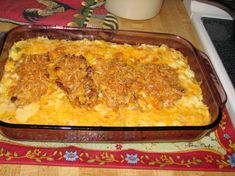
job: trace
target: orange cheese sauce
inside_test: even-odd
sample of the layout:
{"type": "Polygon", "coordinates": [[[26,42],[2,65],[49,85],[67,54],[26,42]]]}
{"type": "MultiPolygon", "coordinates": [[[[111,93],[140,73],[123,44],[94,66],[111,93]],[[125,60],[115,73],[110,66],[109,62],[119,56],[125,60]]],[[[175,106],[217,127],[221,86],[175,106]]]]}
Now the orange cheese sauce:
{"type": "MultiPolygon", "coordinates": [[[[50,40],[46,38],[34,38],[15,43],[11,49],[9,54],[9,58],[5,66],[5,72],[0,84],[0,120],[11,123],[30,124],[58,125],[93,126],[173,126],[206,125],[210,123],[210,115],[207,107],[203,102],[202,92],[199,84],[195,79],[194,74],[187,63],[187,59],[182,53],[164,45],[160,46],[143,45],[137,46],[132,46],[127,44],[121,45],[98,40],[94,41],[84,40],[77,41],[55,40],[50,40]],[[155,108],[150,104],[148,104],[144,101],[138,101],[142,109],[133,109],[129,106],[120,107],[117,111],[100,102],[91,108],[86,108],[73,106],[64,91],[52,84],[49,87],[48,94],[42,96],[39,101],[34,102],[30,104],[18,107],[11,101],[8,93],[9,89],[18,79],[16,72],[16,67],[21,61],[22,55],[27,54],[47,54],[52,58],[57,58],[62,54],[68,54],[78,56],[83,54],[90,66],[94,66],[101,61],[108,61],[114,57],[120,57],[124,60],[128,60],[132,63],[153,64],[165,64],[174,69],[177,73],[180,85],[183,87],[184,91],[182,96],[179,100],[175,101],[173,106],[160,108],[155,108]]],[[[53,71],[53,64],[48,66],[48,71],[52,77],[56,77],[53,71]]]]}

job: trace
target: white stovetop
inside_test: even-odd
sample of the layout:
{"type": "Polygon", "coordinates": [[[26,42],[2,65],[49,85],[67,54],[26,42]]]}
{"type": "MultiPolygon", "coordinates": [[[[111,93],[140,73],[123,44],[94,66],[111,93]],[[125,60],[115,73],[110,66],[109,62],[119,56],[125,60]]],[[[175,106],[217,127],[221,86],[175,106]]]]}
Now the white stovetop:
{"type": "Polygon", "coordinates": [[[201,17],[208,17],[226,19],[230,19],[232,20],[231,16],[226,12],[223,10],[212,5],[211,5],[194,0],[183,0],[183,2],[192,21],[203,47],[206,53],[209,57],[214,67],[223,86],[226,92],[228,99],[226,105],[227,108],[234,126],[235,126],[235,90],[230,79],[216,50],[203,24],[201,20],[201,17]]]}

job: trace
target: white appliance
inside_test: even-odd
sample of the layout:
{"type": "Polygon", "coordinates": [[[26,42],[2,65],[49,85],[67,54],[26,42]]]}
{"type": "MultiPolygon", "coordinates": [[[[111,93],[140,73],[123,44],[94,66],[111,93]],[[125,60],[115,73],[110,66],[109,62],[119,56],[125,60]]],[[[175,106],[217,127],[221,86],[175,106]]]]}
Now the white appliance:
{"type": "Polygon", "coordinates": [[[227,19],[232,20],[232,18],[230,14],[226,11],[212,4],[209,4],[205,2],[196,0],[183,0],[183,2],[189,15],[198,35],[205,52],[210,58],[213,65],[222,84],[226,92],[228,99],[226,105],[234,127],[235,127],[235,90],[229,77],[219,56],[214,45],[213,44],[205,28],[201,19],[203,17],[208,17],[222,19],[227,19]]]}

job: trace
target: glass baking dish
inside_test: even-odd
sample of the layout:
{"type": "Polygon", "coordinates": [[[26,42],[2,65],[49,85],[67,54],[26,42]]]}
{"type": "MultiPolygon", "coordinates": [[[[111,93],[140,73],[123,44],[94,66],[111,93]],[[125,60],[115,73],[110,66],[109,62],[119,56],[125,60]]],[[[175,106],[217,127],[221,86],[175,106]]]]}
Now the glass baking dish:
{"type": "Polygon", "coordinates": [[[144,44],[159,45],[163,44],[180,51],[188,58],[188,62],[191,68],[195,73],[196,79],[201,83],[201,87],[203,94],[203,101],[209,108],[209,112],[212,119],[210,124],[205,126],[164,126],[158,127],[154,126],[146,127],[110,127],[78,126],[65,126],[25,124],[13,124],[0,121],[0,125],[1,133],[9,138],[17,140],[38,141],[76,142],[102,142],[106,141],[111,142],[116,142],[120,141],[124,142],[139,141],[188,141],[198,139],[210,132],[219,124],[222,114],[222,110],[225,104],[227,98],[224,90],[207,56],[202,52],[196,49],[191,43],[179,36],[170,34],[127,31],[118,30],[118,31],[100,29],[78,28],[51,26],[20,26],[8,32],[5,37],[1,53],[0,66],[0,78],[1,80],[4,70],[4,66],[9,54],[9,50],[15,42],[26,39],[42,36],[52,39],[80,40],[86,38],[91,40],[100,39],[116,43],[127,43],[132,45],[144,44]]]}

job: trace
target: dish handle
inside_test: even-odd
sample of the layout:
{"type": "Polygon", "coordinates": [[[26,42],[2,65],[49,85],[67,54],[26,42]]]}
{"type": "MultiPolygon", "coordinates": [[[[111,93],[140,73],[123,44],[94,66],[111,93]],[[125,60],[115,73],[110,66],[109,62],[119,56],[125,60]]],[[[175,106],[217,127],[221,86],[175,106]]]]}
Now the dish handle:
{"type": "Polygon", "coordinates": [[[201,64],[203,67],[205,75],[207,78],[209,85],[211,88],[213,94],[219,107],[222,108],[223,108],[227,100],[227,96],[225,91],[223,87],[215,70],[214,69],[212,64],[209,58],[206,54],[201,51],[197,50],[197,53],[200,59],[201,64]]]}

